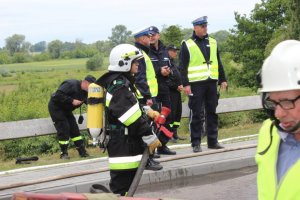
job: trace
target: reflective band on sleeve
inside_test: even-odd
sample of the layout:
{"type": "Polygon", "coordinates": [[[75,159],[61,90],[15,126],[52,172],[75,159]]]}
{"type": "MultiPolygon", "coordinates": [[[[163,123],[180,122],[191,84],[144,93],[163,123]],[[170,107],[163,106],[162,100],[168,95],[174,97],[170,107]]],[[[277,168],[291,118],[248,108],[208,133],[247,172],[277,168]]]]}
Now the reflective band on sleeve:
{"type": "Polygon", "coordinates": [[[137,120],[141,115],[141,112],[138,101],[134,106],[133,106],[119,118],[119,121],[125,125],[126,126],[128,126],[137,120]]]}
{"type": "Polygon", "coordinates": [[[110,102],[113,96],[109,93],[107,91],[106,95],[106,99],[105,104],[108,108],[110,103],[110,102]]]}

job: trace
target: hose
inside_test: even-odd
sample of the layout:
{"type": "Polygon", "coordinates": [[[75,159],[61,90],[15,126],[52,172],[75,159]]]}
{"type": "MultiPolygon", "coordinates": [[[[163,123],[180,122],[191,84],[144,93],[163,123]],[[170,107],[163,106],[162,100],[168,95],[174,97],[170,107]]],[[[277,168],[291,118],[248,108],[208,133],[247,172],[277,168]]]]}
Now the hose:
{"type": "MultiPolygon", "coordinates": [[[[7,184],[0,186],[0,191],[3,190],[21,187],[31,185],[43,183],[53,181],[70,178],[74,177],[81,176],[98,173],[109,171],[109,167],[105,167],[99,169],[82,171],[80,172],[54,176],[30,181],[25,181],[8,185],[7,184]]],[[[192,153],[188,154],[171,156],[158,159],[157,160],[161,162],[164,162],[176,160],[189,158],[194,157],[207,155],[226,152],[240,150],[245,149],[254,148],[258,145],[254,144],[249,144],[251,145],[246,145],[237,147],[233,147],[221,149],[205,151],[204,152],[192,153]]],[[[140,164],[147,162],[148,156],[144,156],[144,154],[146,154],[145,150],[140,164]],[[145,160],[147,161],[143,161],[143,159],[145,160]]],[[[140,171],[141,171],[145,170],[141,168],[140,171]]],[[[141,180],[138,180],[138,184],[139,182],[141,180]]],[[[140,176],[139,179],[141,178],[140,176]]],[[[134,194],[135,190],[133,193],[134,194]]]]}

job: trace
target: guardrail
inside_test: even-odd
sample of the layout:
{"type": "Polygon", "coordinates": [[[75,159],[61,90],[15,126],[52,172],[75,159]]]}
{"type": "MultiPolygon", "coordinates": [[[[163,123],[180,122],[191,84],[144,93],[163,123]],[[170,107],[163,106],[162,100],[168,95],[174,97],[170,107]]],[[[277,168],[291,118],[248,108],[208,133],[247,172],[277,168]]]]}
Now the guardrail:
{"type": "MultiPolygon", "coordinates": [[[[25,120],[8,122],[4,122],[0,123],[0,141],[4,140],[29,137],[45,135],[56,133],[56,131],[52,122],[51,118],[41,118],[39,119],[25,120]]],[[[223,113],[243,111],[251,110],[260,109],[262,108],[261,101],[259,96],[247,96],[245,97],[240,97],[220,99],[219,104],[217,108],[217,113],[223,113]]],[[[184,118],[189,117],[189,109],[187,103],[183,103],[183,108],[182,117],[184,118]]],[[[79,126],[79,130],[86,130],[86,120],[79,126]]],[[[84,118],[86,119],[86,113],[84,114],[84,118]]],[[[78,115],[75,116],[78,118],[78,115]]]]}

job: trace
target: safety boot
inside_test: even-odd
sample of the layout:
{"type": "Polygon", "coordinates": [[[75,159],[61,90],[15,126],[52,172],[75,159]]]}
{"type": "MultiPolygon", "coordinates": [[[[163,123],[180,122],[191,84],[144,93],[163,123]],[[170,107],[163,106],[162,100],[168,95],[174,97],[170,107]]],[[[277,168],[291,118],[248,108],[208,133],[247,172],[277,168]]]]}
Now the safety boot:
{"type": "Polygon", "coordinates": [[[82,157],[89,157],[89,155],[86,150],[85,148],[84,141],[82,140],[78,140],[74,142],[75,145],[78,152],[81,158],[82,157]]]}
{"type": "Polygon", "coordinates": [[[148,159],[145,169],[148,170],[157,171],[162,169],[164,167],[162,166],[161,165],[156,163],[156,162],[153,161],[153,159],[148,159]]]}
{"type": "Polygon", "coordinates": [[[67,160],[71,159],[70,158],[68,155],[68,153],[65,153],[61,152],[60,157],[60,159],[67,160]]]}
{"type": "Polygon", "coordinates": [[[176,151],[173,151],[169,149],[166,145],[161,146],[163,147],[159,147],[158,146],[157,151],[158,154],[171,155],[176,155],[176,151]]]}
{"type": "Polygon", "coordinates": [[[66,144],[60,144],[60,145],[61,150],[60,159],[63,159],[66,160],[71,158],[68,156],[68,145],[66,144]]]}
{"type": "Polygon", "coordinates": [[[82,147],[76,147],[77,150],[81,158],[82,157],[88,157],[91,156],[87,153],[85,148],[83,147],[85,146],[80,146],[82,147]]]}

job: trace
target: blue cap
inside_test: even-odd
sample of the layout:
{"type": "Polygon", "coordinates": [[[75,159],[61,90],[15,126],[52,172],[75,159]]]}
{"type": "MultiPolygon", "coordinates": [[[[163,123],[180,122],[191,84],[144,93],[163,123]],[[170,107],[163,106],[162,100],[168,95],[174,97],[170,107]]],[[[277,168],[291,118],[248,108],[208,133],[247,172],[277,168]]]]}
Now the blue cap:
{"type": "Polygon", "coordinates": [[[83,79],[89,82],[89,83],[93,83],[97,80],[96,79],[95,77],[91,75],[88,75],[83,79]]]}
{"type": "Polygon", "coordinates": [[[193,21],[192,20],[192,24],[195,26],[198,25],[207,24],[208,23],[207,20],[207,16],[204,16],[200,17],[196,19],[193,21]]]}
{"type": "Polygon", "coordinates": [[[146,27],[144,27],[133,32],[133,34],[134,38],[138,38],[142,36],[147,35],[153,34],[153,31],[150,31],[150,27],[148,26],[146,27]]]}
{"type": "MultiPolygon", "coordinates": [[[[149,31],[156,34],[159,34],[159,29],[155,26],[150,26],[149,31]]],[[[151,34],[151,33],[150,32],[150,34],[151,34]]]]}

